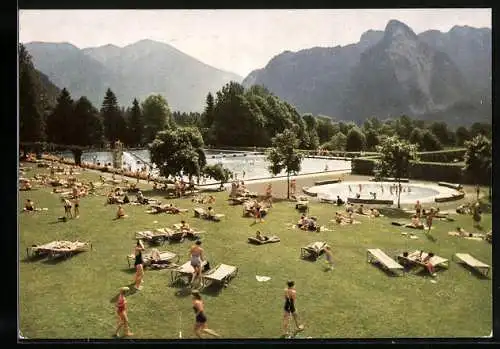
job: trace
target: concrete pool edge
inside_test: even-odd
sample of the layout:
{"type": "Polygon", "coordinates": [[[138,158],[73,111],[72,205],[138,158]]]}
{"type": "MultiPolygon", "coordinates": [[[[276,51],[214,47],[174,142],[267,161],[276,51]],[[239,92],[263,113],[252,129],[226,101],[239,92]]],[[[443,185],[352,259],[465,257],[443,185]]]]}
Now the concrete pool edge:
{"type": "MultiPolygon", "coordinates": [[[[447,183],[451,185],[442,185],[443,182],[434,182],[410,181],[412,187],[429,189],[437,193],[435,194],[418,198],[406,199],[401,195],[401,204],[406,205],[411,204],[413,199],[418,200],[423,203],[442,203],[461,200],[465,197],[465,193],[458,190],[459,184],[447,183]]],[[[369,180],[363,181],[355,181],[347,180],[340,183],[313,185],[301,188],[303,193],[313,198],[317,198],[321,202],[330,202],[335,201],[328,197],[322,197],[322,194],[328,194],[328,190],[336,187],[343,188],[339,185],[364,185],[373,184],[373,182],[369,180]]],[[[378,204],[393,205],[397,201],[395,196],[392,204],[389,204],[390,198],[384,199],[357,198],[349,197],[344,198],[346,202],[369,204],[378,204]]],[[[395,183],[393,182],[376,182],[390,185],[395,183]]]]}

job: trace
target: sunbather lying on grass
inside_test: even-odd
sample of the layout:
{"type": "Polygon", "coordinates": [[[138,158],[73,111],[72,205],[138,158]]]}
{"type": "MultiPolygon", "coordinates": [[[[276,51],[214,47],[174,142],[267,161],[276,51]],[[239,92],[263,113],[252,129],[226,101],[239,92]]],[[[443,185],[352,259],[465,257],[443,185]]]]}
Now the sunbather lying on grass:
{"type": "Polygon", "coordinates": [[[320,228],[315,218],[313,217],[306,217],[304,214],[299,221],[298,223],[298,227],[303,230],[308,231],[319,231],[320,228]]]}
{"type": "Polygon", "coordinates": [[[352,217],[352,213],[348,213],[347,217],[340,212],[338,210],[335,215],[335,222],[338,224],[343,224],[341,223],[348,224],[353,224],[354,222],[353,218],[352,217]]]}

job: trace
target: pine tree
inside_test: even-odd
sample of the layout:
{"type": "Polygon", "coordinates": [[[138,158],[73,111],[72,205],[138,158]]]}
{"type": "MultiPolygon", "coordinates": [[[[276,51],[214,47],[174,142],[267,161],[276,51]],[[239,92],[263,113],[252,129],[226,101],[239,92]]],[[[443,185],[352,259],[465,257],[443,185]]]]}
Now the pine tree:
{"type": "Polygon", "coordinates": [[[19,132],[20,142],[39,142],[45,139],[45,124],[42,112],[44,108],[40,104],[39,98],[37,98],[37,94],[39,94],[36,87],[34,73],[34,68],[29,54],[22,44],[20,45],[19,56],[19,132]]]}
{"type": "Polygon", "coordinates": [[[212,125],[214,120],[214,99],[213,95],[209,92],[206,98],[206,104],[203,117],[203,126],[209,129],[212,125]]]}
{"type": "Polygon", "coordinates": [[[138,146],[142,145],[144,132],[144,122],[141,108],[139,103],[137,99],[134,99],[133,102],[132,107],[129,112],[128,125],[129,136],[129,140],[130,144],[134,146],[138,146]]]}
{"type": "Polygon", "coordinates": [[[57,144],[71,144],[72,138],[68,131],[68,127],[73,119],[74,103],[69,93],[65,87],[58,97],[56,106],[52,112],[47,117],[47,137],[49,142],[57,144]]]}
{"type": "Polygon", "coordinates": [[[124,118],[122,114],[118,105],[117,99],[114,93],[108,88],[105,95],[100,112],[104,123],[104,133],[107,140],[113,145],[115,141],[119,140],[123,141],[124,136],[126,127],[124,118]]]}

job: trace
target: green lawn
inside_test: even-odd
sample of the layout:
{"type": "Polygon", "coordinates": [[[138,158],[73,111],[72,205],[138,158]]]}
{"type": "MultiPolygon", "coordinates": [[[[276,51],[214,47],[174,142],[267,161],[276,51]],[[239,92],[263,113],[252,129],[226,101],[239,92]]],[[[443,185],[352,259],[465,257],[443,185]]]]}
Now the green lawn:
{"type": "MultiPolygon", "coordinates": [[[[438,255],[450,259],[455,252],[466,252],[491,265],[492,261],[491,245],[484,241],[473,241],[447,236],[458,224],[469,230],[473,229],[471,216],[456,216],[457,223],[437,221],[432,232],[437,241],[430,241],[422,232],[415,232],[420,238],[412,241],[399,233],[410,230],[390,225],[391,217],[373,220],[360,216],[361,225],[335,227],[329,222],[335,210],[331,205],[312,203],[311,213],[319,218],[320,223],[335,230],[314,234],[288,229],[286,223],[295,222],[299,216],[291,202],[277,202],[264,223],[253,225],[253,219],[241,217],[242,207],[227,205],[227,193],[218,193],[215,210],[227,216],[219,224],[192,218],[193,203],[189,199],[171,200],[180,206],[191,210],[182,216],[145,214],[146,207],[126,206],[129,219],[113,221],[117,206],[104,206],[105,196],[88,197],[81,201],[81,218],[64,223],[55,223],[57,217],[63,215],[62,205],[50,188],[41,188],[33,191],[20,193],[20,204],[29,198],[48,211],[20,215],[19,223],[20,291],[20,329],[27,338],[111,338],[115,324],[115,304],[118,288],[132,283],[133,273],[127,268],[126,255],[131,253],[135,244],[134,235],[136,231],[170,226],[184,218],[194,227],[207,232],[202,245],[211,264],[224,263],[237,266],[240,274],[225,288],[203,290],[209,326],[226,338],[278,338],[281,334],[283,291],[287,279],[295,279],[298,295],[297,306],[306,326],[303,336],[337,338],[414,337],[469,337],[489,335],[492,328],[492,281],[481,278],[455,262],[450,262],[449,270],[439,271],[434,284],[432,278],[415,270],[401,277],[393,277],[366,262],[366,248],[380,248],[392,256],[405,250],[421,249],[434,251],[438,255]],[[32,244],[45,243],[57,239],[92,240],[94,249],[51,265],[43,260],[26,262],[26,248],[32,244]],[[335,269],[327,273],[324,269],[324,258],[312,263],[299,259],[300,247],[325,239],[333,248],[335,269]],[[245,240],[257,230],[281,237],[281,243],[259,246],[249,245],[245,240]],[[255,275],[272,277],[268,282],[257,282],[255,275]]],[[[170,286],[170,272],[165,270],[146,270],[143,290],[128,296],[130,324],[136,338],[178,338],[180,328],[183,338],[194,338],[192,327],[194,320],[189,294],[179,286],[170,286]]],[[[180,254],[182,263],[188,260],[190,241],[179,244],[166,245],[166,249],[180,254]]],[[[484,215],[485,232],[491,228],[491,215],[484,215]]],[[[98,174],[87,172],[79,177],[98,179],[98,174]]],[[[35,170],[28,173],[31,178],[35,170]]]]}

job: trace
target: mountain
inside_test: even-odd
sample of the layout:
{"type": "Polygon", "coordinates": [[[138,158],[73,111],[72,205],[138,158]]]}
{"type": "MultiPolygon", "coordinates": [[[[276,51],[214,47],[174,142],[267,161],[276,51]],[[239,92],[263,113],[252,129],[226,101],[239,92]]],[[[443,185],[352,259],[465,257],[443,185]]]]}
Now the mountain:
{"type": "Polygon", "coordinates": [[[466,27],[454,27],[447,33],[428,31],[417,36],[406,24],[391,19],[383,31],[369,31],[363,34],[359,42],[355,44],[330,48],[314,48],[293,52],[286,51],[272,59],[265,68],[253,71],[243,82],[245,88],[254,84],[264,85],[272,92],[294,105],[303,113],[324,114],[340,119],[361,122],[368,117],[376,115],[381,118],[398,116],[404,114],[425,119],[439,118],[457,125],[491,119],[491,90],[491,30],[466,27]]]}
{"type": "Polygon", "coordinates": [[[215,92],[231,80],[240,82],[242,78],[235,74],[219,70],[203,63],[166,44],[149,40],[142,40],[122,48],[112,45],[108,45],[92,48],[80,49],[68,43],[47,43],[33,42],[25,45],[33,58],[34,65],[43,72],[60,88],[66,87],[75,99],[85,94],[99,108],[108,87],[112,89],[122,106],[129,106],[134,98],[143,100],[151,94],[161,94],[165,96],[172,110],[187,111],[199,111],[203,109],[206,95],[210,91],[215,92]]]}
{"type": "Polygon", "coordinates": [[[471,91],[474,91],[478,97],[486,98],[491,95],[492,77],[492,34],[490,29],[486,28],[474,28],[467,26],[454,26],[449,32],[444,33],[434,30],[424,32],[419,35],[419,39],[438,50],[447,54],[457,66],[463,75],[469,86],[471,91]]]}

